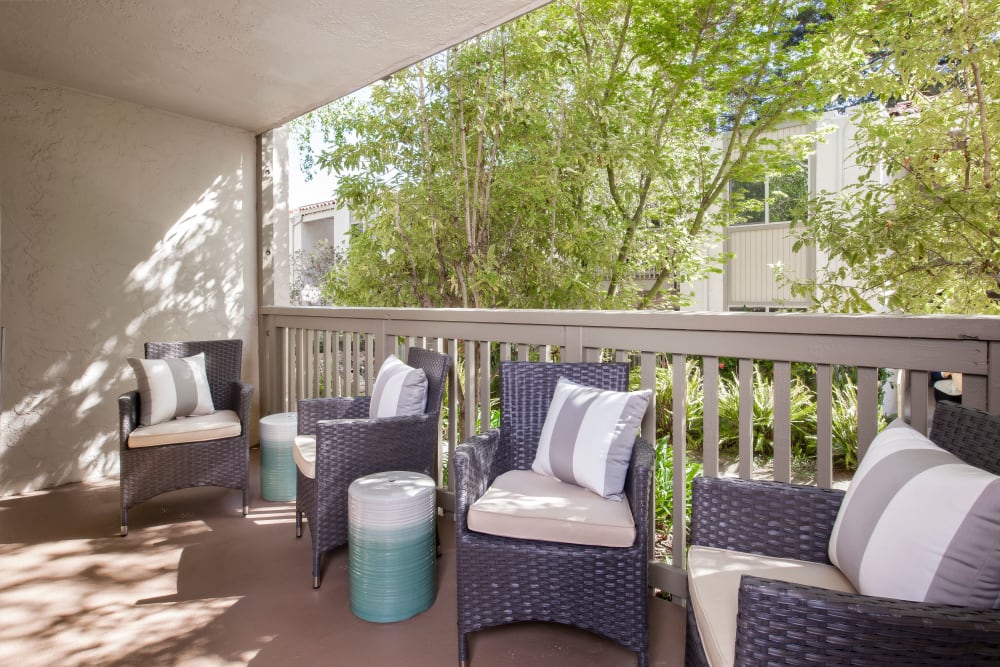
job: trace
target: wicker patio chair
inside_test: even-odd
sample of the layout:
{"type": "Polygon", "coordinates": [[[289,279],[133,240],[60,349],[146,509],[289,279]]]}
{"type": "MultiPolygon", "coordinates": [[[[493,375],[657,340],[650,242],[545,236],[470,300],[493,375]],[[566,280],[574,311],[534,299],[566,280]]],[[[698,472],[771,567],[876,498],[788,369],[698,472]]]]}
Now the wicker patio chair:
{"type": "Polygon", "coordinates": [[[219,340],[184,342],[146,342],[145,359],[161,359],[193,356],[204,352],[206,372],[215,410],[235,410],[241,425],[241,431],[238,436],[202,441],[132,448],[128,446],[130,435],[138,428],[141,405],[139,392],[134,390],[121,395],[118,401],[119,411],[121,515],[121,535],[128,535],[128,509],[155,496],[169,491],[198,486],[217,486],[243,490],[243,515],[248,513],[249,469],[249,435],[250,405],[254,387],[241,381],[242,340],[219,340]]]}
{"type": "Polygon", "coordinates": [[[650,535],[648,531],[653,458],[652,445],[638,437],[635,443],[624,491],[634,519],[636,536],[632,547],[609,547],[509,538],[469,530],[468,511],[502,472],[531,469],[554,390],[560,377],[602,389],[624,391],[628,381],[628,365],[616,363],[558,363],[504,362],[500,367],[501,427],[476,436],[456,449],[451,473],[455,474],[459,659],[462,666],[469,665],[468,634],[488,627],[528,620],[557,622],[585,629],[610,639],[637,653],[640,667],[648,665],[648,613],[647,566],[650,535]]]}
{"type": "Polygon", "coordinates": [[[369,417],[370,396],[303,399],[298,402],[298,431],[300,435],[316,435],[315,477],[308,477],[297,467],[296,535],[301,538],[303,514],[307,521],[312,540],[313,558],[313,588],[320,587],[322,556],[325,552],[346,544],[348,537],[347,505],[349,484],[357,478],[378,472],[396,470],[418,472],[435,477],[439,436],[440,414],[443,392],[451,361],[449,356],[411,346],[408,351],[406,364],[423,369],[428,381],[425,414],[374,419],[369,417]]]}
{"type": "MultiPolygon", "coordinates": [[[[744,575],[740,582],[735,664],[838,665],[1000,665],[1000,611],[995,610],[913,602],[841,592],[744,575]]],[[[694,481],[691,544],[828,564],[828,542],[845,492],[772,482],[700,477],[694,481]]],[[[1000,417],[952,403],[937,404],[930,439],[971,465],[1000,474],[1000,417]]],[[[709,665],[691,604],[687,612],[686,665],[709,665]]]]}

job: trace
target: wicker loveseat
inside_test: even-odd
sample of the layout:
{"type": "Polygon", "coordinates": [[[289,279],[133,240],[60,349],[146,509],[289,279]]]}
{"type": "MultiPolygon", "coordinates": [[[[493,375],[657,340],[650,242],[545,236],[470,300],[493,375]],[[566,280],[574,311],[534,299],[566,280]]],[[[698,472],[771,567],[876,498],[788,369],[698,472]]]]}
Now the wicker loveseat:
{"type": "MultiPolygon", "coordinates": [[[[841,665],[1000,665],[1000,610],[914,602],[833,590],[744,574],[739,584],[734,664],[841,665]]],[[[696,546],[829,565],[828,545],[845,493],[772,482],[702,477],[694,480],[691,535],[692,555],[696,546]]],[[[933,442],[973,466],[995,474],[1000,473],[1000,417],[950,403],[938,404],[930,436],[933,442]]],[[[692,600],[687,615],[686,665],[710,665],[696,617],[697,601],[692,600]]],[[[949,503],[952,499],[941,497],[933,502],[949,503]]]]}

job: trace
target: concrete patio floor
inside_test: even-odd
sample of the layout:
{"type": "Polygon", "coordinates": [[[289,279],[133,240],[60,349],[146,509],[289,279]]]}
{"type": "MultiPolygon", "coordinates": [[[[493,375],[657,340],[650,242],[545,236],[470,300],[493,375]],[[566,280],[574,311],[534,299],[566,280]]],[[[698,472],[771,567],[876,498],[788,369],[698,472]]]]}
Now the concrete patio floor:
{"type": "MultiPolygon", "coordinates": [[[[439,521],[443,552],[438,562],[438,593],[433,607],[408,621],[379,625],[357,619],[349,609],[346,547],[327,556],[322,588],[312,590],[309,536],[294,539],[294,502],[270,503],[260,498],[257,450],[253,450],[250,517],[240,517],[240,492],[213,488],[183,490],[157,497],[130,511],[130,535],[118,537],[118,482],[74,484],[35,494],[0,499],[0,665],[286,665],[291,664],[436,666],[457,664],[455,572],[452,522],[446,517],[439,521]]],[[[555,624],[523,623],[476,633],[470,642],[473,667],[623,667],[635,665],[635,654],[590,633],[555,624]]],[[[684,613],[681,608],[656,598],[650,601],[651,665],[675,667],[683,664],[684,613]]]]}

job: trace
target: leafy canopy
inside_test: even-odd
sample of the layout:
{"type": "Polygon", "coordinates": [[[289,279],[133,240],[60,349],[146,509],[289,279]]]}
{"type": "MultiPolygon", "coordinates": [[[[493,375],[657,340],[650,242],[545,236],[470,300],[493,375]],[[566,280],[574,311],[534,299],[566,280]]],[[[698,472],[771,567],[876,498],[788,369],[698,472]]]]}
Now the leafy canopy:
{"type": "Polygon", "coordinates": [[[366,223],[352,238],[347,258],[330,271],[325,290],[336,304],[554,308],[678,307],[692,298],[682,287],[720,270],[725,257],[713,249],[741,204],[726,197],[730,178],[752,180],[796,170],[815,139],[811,134],[778,143],[770,138],[777,127],[814,118],[833,93],[822,72],[830,65],[829,20],[818,3],[790,0],[578,0],[561,0],[373,85],[369,96],[336,102],[301,122],[298,129],[309,161],[338,175],[337,197],[366,223]],[[307,152],[311,131],[322,130],[328,146],[315,156],[307,152]],[[639,284],[639,274],[652,276],[651,284],[639,284]]]}
{"type": "Polygon", "coordinates": [[[817,198],[801,233],[801,242],[814,241],[832,259],[817,281],[797,286],[800,294],[816,294],[818,306],[835,311],[866,311],[876,304],[889,309],[918,313],[1000,313],[1000,187],[997,183],[997,139],[1000,135],[1000,3],[996,0],[898,0],[878,2],[847,0],[836,7],[837,43],[853,66],[842,83],[845,95],[876,100],[857,109],[857,149],[853,158],[862,172],[860,182],[839,194],[826,193],[817,198]]]}

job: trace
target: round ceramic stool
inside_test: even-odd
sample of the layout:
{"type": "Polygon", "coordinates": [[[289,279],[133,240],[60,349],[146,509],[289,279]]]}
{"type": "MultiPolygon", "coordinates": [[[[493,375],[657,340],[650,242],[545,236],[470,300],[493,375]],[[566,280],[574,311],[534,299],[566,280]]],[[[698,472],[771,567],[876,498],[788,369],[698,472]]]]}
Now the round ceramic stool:
{"type": "Polygon", "coordinates": [[[260,421],[261,463],[260,469],[261,479],[261,494],[264,499],[270,501],[287,501],[296,499],[296,467],[293,456],[292,449],[297,430],[297,412],[285,412],[263,417],[260,421]]]}
{"type": "Polygon", "coordinates": [[[350,484],[348,491],[348,520],[350,604],[353,613],[364,620],[381,623],[400,621],[411,617],[429,608],[434,601],[436,586],[435,568],[436,552],[436,491],[434,481],[426,475],[411,472],[391,471],[361,477],[350,484]]]}

